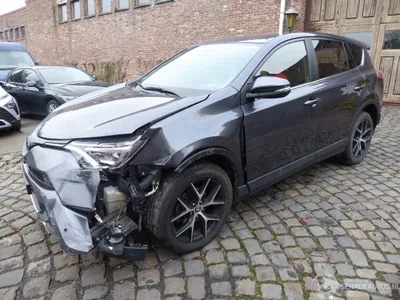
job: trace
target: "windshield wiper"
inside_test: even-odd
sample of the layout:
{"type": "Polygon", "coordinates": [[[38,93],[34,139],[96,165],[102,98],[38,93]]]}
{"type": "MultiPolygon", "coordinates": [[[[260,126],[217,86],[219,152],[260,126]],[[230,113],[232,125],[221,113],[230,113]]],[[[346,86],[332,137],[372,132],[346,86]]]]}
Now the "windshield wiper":
{"type": "Polygon", "coordinates": [[[144,87],[141,83],[138,83],[139,87],[144,90],[153,91],[162,93],[169,94],[179,97],[181,96],[176,93],[167,89],[166,89],[159,87],[155,87],[149,86],[144,87]]]}

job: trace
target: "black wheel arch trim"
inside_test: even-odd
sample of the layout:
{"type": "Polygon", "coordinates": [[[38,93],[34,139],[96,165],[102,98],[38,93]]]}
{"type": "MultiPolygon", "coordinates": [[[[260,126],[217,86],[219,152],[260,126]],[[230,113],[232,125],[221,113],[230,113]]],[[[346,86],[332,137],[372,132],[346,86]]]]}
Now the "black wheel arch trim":
{"type": "MultiPolygon", "coordinates": [[[[375,95],[369,95],[368,97],[364,99],[364,100],[358,109],[357,113],[353,116],[353,123],[359,115],[364,111],[367,106],[372,105],[376,108],[377,112],[377,118],[375,126],[379,125],[381,117],[381,104],[377,98],[377,96],[375,95]]],[[[374,119],[372,115],[371,117],[374,119]]]]}
{"type": "Polygon", "coordinates": [[[238,187],[244,184],[244,179],[243,172],[241,164],[235,157],[235,155],[228,150],[223,148],[212,147],[210,148],[204,149],[192,154],[186,158],[175,168],[175,172],[179,172],[180,173],[193,163],[200,160],[211,156],[216,155],[222,156],[229,160],[234,169],[236,173],[236,181],[238,187]]]}

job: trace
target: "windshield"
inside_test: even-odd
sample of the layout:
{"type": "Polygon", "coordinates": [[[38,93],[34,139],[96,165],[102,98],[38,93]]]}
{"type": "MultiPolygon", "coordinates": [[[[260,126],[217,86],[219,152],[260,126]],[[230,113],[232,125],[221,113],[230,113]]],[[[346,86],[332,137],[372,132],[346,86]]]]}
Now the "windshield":
{"type": "Polygon", "coordinates": [[[27,66],[34,66],[35,64],[33,60],[29,54],[27,52],[23,51],[0,51],[0,69],[13,69],[18,67],[27,66]]]}
{"type": "Polygon", "coordinates": [[[46,68],[40,69],[40,72],[48,84],[55,84],[70,83],[81,82],[94,81],[95,79],[86,73],[78,69],[69,67],[57,67],[55,68],[46,68]]]}
{"type": "Polygon", "coordinates": [[[230,84],[239,74],[261,48],[263,45],[259,44],[241,43],[233,43],[229,44],[216,44],[199,46],[186,52],[171,60],[164,65],[159,67],[145,77],[141,83],[145,87],[158,86],[173,88],[191,89],[198,90],[215,91],[223,88],[230,84]]]}

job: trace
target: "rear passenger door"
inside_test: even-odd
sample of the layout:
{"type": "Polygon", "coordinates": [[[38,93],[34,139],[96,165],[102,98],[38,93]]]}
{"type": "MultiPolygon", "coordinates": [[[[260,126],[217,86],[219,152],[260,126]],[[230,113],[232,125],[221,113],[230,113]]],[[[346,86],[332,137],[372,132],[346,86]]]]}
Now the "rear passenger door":
{"type": "Polygon", "coordinates": [[[23,69],[19,69],[11,72],[9,76],[6,81],[6,83],[4,89],[17,100],[17,102],[21,111],[25,111],[27,106],[25,102],[23,100],[23,69]]]}
{"type": "Polygon", "coordinates": [[[364,85],[365,78],[359,70],[346,44],[339,40],[320,38],[313,38],[311,41],[315,56],[315,62],[319,75],[318,83],[321,89],[322,95],[322,102],[320,106],[318,142],[317,150],[322,150],[317,153],[317,160],[321,160],[332,156],[332,152],[341,152],[344,148],[352,123],[353,117],[358,106],[362,100],[362,92],[364,85]]]}

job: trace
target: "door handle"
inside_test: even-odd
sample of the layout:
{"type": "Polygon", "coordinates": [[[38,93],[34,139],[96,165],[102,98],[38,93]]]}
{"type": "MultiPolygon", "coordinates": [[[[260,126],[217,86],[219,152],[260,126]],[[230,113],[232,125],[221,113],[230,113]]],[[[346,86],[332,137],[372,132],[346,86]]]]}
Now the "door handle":
{"type": "Polygon", "coordinates": [[[359,84],[361,85],[356,85],[358,86],[354,87],[354,91],[359,92],[357,91],[362,91],[365,86],[364,84],[359,84]]]}
{"type": "Polygon", "coordinates": [[[317,105],[321,100],[320,98],[314,98],[316,99],[311,99],[305,102],[304,104],[305,106],[309,106],[316,107],[317,105]]]}

